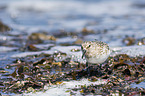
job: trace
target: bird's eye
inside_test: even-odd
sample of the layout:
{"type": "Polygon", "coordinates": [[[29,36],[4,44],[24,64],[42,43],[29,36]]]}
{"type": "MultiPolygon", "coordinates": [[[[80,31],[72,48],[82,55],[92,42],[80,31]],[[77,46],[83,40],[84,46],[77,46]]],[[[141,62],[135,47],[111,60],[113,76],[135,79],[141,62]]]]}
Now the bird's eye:
{"type": "Polygon", "coordinates": [[[92,46],[90,45],[86,48],[90,48],[92,46]]]}

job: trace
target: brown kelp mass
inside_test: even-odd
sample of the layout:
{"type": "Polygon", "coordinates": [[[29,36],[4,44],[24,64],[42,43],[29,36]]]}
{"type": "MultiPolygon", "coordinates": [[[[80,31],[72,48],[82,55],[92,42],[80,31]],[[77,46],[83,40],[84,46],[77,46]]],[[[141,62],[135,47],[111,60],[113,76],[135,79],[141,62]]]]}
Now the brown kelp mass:
{"type": "Polygon", "coordinates": [[[129,85],[133,83],[139,83],[145,80],[145,72],[144,74],[145,67],[145,57],[138,57],[132,58],[125,54],[118,55],[114,57],[109,57],[107,61],[101,66],[100,65],[85,67],[85,64],[84,64],[77,62],[71,61],[70,57],[65,59],[65,60],[59,62],[55,61],[58,56],[63,56],[67,55],[67,54],[59,52],[51,55],[49,54],[43,54],[33,57],[20,58],[20,59],[15,61],[14,64],[8,64],[6,68],[10,70],[14,68],[16,70],[10,74],[9,72],[2,69],[0,70],[0,74],[6,78],[1,78],[0,83],[1,84],[0,89],[2,91],[5,93],[18,93],[29,92],[46,91],[43,89],[45,85],[52,85],[61,84],[61,82],[66,81],[75,80],[79,80],[83,78],[88,78],[89,81],[94,82],[98,80],[99,79],[105,80],[107,83],[99,85],[93,85],[85,86],[87,85],[82,86],[79,88],[70,89],[66,92],[70,92],[70,95],[76,94],[74,93],[79,90],[82,95],[94,94],[95,95],[99,94],[100,95],[110,95],[113,93],[117,92],[120,94],[128,95],[135,94],[139,94],[144,95],[145,93],[145,89],[141,88],[130,88],[129,85]]]}

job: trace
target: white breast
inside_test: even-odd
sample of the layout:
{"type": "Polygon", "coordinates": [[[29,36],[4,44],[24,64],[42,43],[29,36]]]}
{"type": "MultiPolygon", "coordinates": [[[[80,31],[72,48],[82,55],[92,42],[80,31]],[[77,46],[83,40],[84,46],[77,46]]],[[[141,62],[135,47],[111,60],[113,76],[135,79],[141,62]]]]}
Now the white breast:
{"type": "Polygon", "coordinates": [[[94,57],[86,58],[87,62],[91,64],[100,64],[106,61],[106,60],[109,56],[110,55],[110,51],[109,50],[107,54],[105,54],[98,56],[94,57]]]}

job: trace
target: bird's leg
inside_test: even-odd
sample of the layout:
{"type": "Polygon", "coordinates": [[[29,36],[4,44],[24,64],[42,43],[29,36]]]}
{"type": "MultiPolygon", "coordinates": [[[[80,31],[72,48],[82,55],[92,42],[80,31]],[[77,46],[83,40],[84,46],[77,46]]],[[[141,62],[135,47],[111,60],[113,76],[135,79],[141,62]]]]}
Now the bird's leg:
{"type": "Polygon", "coordinates": [[[88,62],[86,62],[86,69],[88,66],[88,62]]]}
{"type": "MultiPolygon", "coordinates": [[[[90,72],[88,64],[88,61],[86,61],[86,68],[85,68],[87,72],[89,78],[89,76],[90,72]]],[[[82,49],[84,48],[81,46],[82,52],[83,50],[82,58],[82,60],[85,55],[86,51],[82,49]]]]}
{"type": "Polygon", "coordinates": [[[99,67],[100,67],[101,70],[102,68],[102,64],[101,63],[99,67]]]}
{"type": "Polygon", "coordinates": [[[88,62],[86,62],[86,70],[88,78],[90,75],[90,69],[88,65],[88,62]]]}

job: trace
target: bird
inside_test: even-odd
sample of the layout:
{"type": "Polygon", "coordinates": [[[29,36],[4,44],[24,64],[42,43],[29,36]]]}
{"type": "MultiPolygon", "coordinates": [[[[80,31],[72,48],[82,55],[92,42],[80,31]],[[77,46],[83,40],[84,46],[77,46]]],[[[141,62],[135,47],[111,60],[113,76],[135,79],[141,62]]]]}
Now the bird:
{"type": "Polygon", "coordinates": [[[88,65],[100,65],[104,62],[106,61],[106,60],[109,56],[111,52],[110,48],[109,48],[108,44],[105,43],[101,41],[95,40],[93,41],[86,41],[81,44],[82,56],[83,59],[85,56],[86,62],[86,67],[88,67],[88,65]]]}

